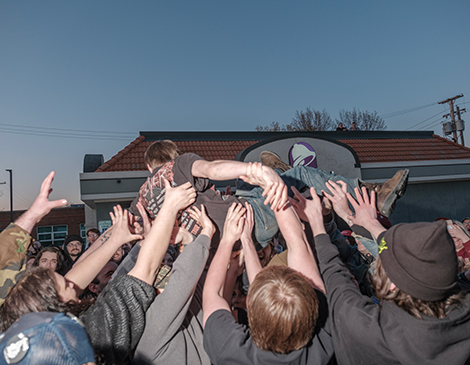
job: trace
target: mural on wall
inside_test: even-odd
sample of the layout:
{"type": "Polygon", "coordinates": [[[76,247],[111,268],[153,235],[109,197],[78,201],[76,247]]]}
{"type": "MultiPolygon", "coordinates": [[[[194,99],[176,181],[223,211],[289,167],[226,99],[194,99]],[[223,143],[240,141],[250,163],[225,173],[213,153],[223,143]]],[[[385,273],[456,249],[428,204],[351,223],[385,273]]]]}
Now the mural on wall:
{"type": "Polygon", "coordinates": [[[236,159],[241,161],[248,162],[260,161],[260,153],[264,151],[270,151],[275,153],[287,164],[291,166],[306,166],[318,168],[350,178],[361,178],[361,172],[359,160],[353,150],[348,146],[340,142],[332,140],[316,138],[297,137],[283,138],[279,138],[264,140],[246,149],[239,154],[236,159]]]}

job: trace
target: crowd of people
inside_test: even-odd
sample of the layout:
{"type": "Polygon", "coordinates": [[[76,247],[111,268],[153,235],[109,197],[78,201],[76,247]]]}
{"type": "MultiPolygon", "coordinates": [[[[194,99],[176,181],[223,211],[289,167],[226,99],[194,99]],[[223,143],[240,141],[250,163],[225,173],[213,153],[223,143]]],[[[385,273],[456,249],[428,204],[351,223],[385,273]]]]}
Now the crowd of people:
{"type": "Polygon", "coordinates": [[[261,154],[261,162],[207,161],[194,154],[181,154],[174,142],[166,140],[153,143],[145,153],[144,160],[151,174],[128,209],[116,205],[111,213],[112,226],[102,234],[94,228],[87,231],[88,245],[77,235],[66,236],[63,247],[50,246],[42,249],[32,243],[31,230],[52,209],[66,205],[66,200],[49,201],[54,171],[45,178],[37,198],[28,211],[0,233],[0,363],[59,364],[379,364],[470,364],[470,218],[459,221],[442,218],[432,222],[391,224],[387,217],[392,214],[396,201],[406,192],[409,170],[401,170],[383,184],[372,184],[340,176],[312,167],[287,165],[274,153],[266,151],[261,154]],[[236,194],[218,192],[209,181],[238,179],[236,194]]]}

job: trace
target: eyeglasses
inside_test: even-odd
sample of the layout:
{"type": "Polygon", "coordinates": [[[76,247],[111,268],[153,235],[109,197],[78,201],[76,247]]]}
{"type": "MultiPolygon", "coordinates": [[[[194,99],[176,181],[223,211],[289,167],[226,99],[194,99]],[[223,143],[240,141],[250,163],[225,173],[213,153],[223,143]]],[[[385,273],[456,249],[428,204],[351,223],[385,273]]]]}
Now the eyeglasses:
{"type": "Polygon", "coordinates": [[[90,234],[88,234],[87,237],[98,237],[98,234],[94,233],[90,234]]]}
{"type": "Polygon", "coordinates": [[[83,244],[77,241],[73,242],[75,241],[68,243],[67,246],[80,246],[83,244]]]}

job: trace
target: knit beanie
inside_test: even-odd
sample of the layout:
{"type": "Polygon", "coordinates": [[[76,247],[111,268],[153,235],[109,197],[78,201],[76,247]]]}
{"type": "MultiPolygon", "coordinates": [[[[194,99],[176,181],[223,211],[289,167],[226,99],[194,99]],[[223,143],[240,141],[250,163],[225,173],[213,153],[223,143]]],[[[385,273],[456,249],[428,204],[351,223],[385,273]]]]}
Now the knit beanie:
{"type": "Polygon", "coordinates": [[[73,241],[79,241],[83,246],[83,240],[79,235],[75,235],[73,234],[66,237],[64,242],[64,246],[65,248],[68,244],[69,243],[73,241]]]}
{"type": "Polygon", "coordinates": [[[447,230],[445,220],[429,223],[425,222],[417,223],[403,223],[392,227],[378,236],[379,250],[379,255],[387,275],[396,286],[405,293],[417,299],[428,301],[442,301],[455,292],[457,285],[458,263],[453,240],[447,230]]]}

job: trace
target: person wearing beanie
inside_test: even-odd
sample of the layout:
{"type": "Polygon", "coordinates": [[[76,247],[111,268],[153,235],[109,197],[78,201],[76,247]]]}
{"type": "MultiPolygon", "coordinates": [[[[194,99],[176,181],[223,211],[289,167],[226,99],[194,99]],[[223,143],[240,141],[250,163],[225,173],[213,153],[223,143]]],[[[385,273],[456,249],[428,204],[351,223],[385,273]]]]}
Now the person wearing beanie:
{"type": "MultiPolygon", "coordinates": [[[[379,247],[376,268],[373,278],[378,304],[361,293],[351,280],[349,272],[340,260],[337,248],[319,235],[315,236],[316,249],[321,273],[325,284],[332,324],[333,342],[337,361],[341,364],[468,364],[470,360],[470,295],[460,290],[457,284],[458,263],[453,241],[447,230],[446,221],[427,223],[406,223],[398,224],[386,230],[377,219],[374,192],[369,199],[367,190],[362,189],[362,196],[357,188],[355,193],[357,201],[344,191],[340,186],[332,188],[331,200],[334,208],[349,200],[356,214],[347,218],[350,222],[366,229],[376,238],[379,247]]],[[[301,201],[294,206],[302,213],[302,209],[306,211],[312,206],[301,201]]]]}
{"type": "Polygon", "coordinates": [[[71,234],[67,236],[64,241],[63,247],[62,248],[66,259],[65,260],[62,267],[61,274],[64,275],[69,271],[77,260],[82,254],[84,250],[84,243],[82,238],[78,235],[71,234]]]}

